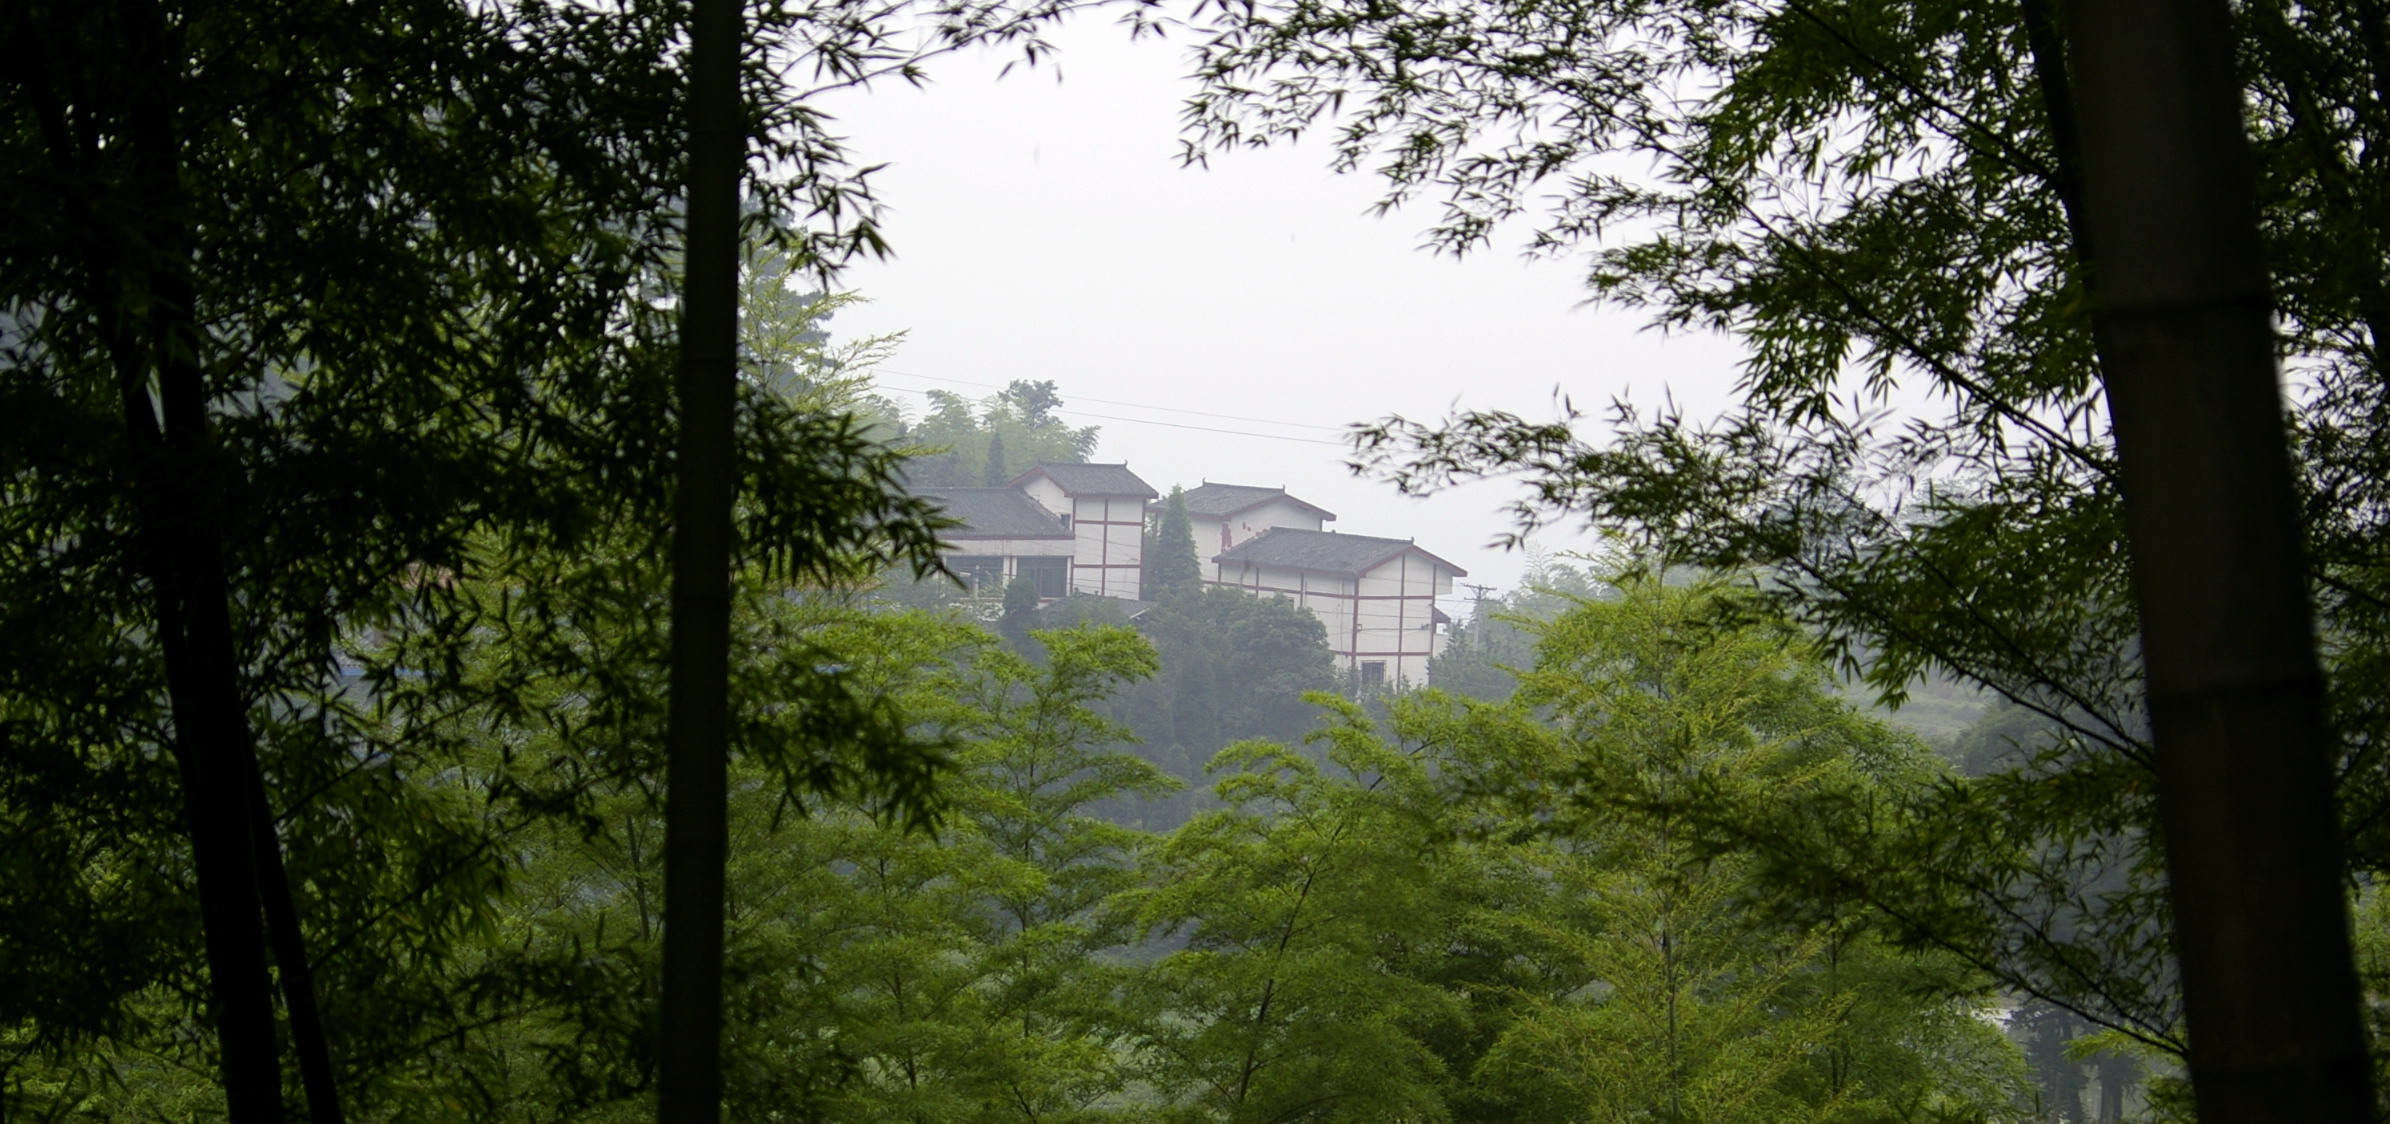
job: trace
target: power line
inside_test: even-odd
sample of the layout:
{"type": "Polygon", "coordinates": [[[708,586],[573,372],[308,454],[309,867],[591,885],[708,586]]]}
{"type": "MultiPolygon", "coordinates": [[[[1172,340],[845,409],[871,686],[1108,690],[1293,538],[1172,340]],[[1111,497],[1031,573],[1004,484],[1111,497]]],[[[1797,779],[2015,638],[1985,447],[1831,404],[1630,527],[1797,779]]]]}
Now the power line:
{"type": "MultiPolygon", "coordinates": [[[[1345,432],[1346,427],[1282,421],[1238,415],[1233,415],[1080,395],[1073,395],[1073,400],[1212,418],[1317,430],[1327,432],[1345,432]]],[[[879,367],[874,372],[938,382],[1000,390],[1007,388],[983,382],[922,374],[879,367]]]]}
{"type": "Polygon", "coordinates": [[[1057,411],[1075,413],[1079,416],[1126,423],[1150,425],[1222,434],[1234,435],[1345,448],[1347,443],[1341,441],[1286,435],[1270,434],[1155,420],[1122,417],[1090,413],[1082,411],[1057,411]]]}
{"type": "MultiPolygon", "coordinates": [[[[1345,448],[1346,442],[1316,438],[1256,432],[1165,421],[1100,414],[1063,407],[1055,409],[1054,413],[1080,418],[1173,428],[1221,434],[1345,448]]],[[[887,387],[889,391],[927,396],[930,391],[907,388],[887,387]]]]}

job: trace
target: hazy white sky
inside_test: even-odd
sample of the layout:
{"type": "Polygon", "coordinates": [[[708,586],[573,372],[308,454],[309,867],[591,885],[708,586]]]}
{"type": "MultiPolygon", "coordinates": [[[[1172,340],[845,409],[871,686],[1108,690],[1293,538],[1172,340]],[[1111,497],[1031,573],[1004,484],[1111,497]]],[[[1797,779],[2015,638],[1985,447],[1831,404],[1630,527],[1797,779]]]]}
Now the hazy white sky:
{"type": "MultiPolygon", "coordinates": [[[[1216,155],[1209,169],[1182,169],[1175,158],[1183,55],[1175,43],[1135,42],[1110,23],[1086,20],[1053,36],[1062,52],[1044,67],[997,79],[997,57],[948,58],[925,91],[897,85],[828,103],[861,162],[890,164],[876,179],[896,257],[852,268],[843,281],[872,301],[838,314],[835,337],[903,331],[909,337],[878,383],[910,405],[932,387],[980,397],[1016,378],[1056,380],[1076,423],[1103,426],[1096,460],[1123,461],[1159,489],[1210,481],[1282,487],[1338,513],[1338,531],[1409,538],[1471,572],[1465,581],[1512,587],[1525,559],[1487,546],[1508,523],[1496,508],[1515,494],[1510,484],[1480,483],[1420,501],[1342,468],[1341,427],[1390,413],[1435,418],[1457,405],[1547,416],[1556,389],[1593,408],[1622,393],[1649,407],[1669,392],[1696,414],[1724,406],[1740,352],[1724,339],[1645,332],[1635,314],[1582,307],[1581,270],[1574,262],[1522,263],[1511,245],[1458,262],[1417,248],[1429,212],[1371,217],[1375,180],[1331,175],[1323,146],[1216,155]]],[[[1566,551],[1588,540],[1545,533],[1538,546],[1566,551]]]]}

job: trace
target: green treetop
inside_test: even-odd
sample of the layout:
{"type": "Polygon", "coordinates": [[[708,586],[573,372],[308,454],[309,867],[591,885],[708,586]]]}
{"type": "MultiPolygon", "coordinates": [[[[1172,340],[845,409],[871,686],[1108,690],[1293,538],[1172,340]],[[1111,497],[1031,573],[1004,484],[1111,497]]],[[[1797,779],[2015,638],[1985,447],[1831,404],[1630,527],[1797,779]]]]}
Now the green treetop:
{"type": "Polygon", "coordinates": [[[1153,534],[1153,544],[1146,556],[1144,599],[1158,601],[1200,587],[1202,571],[1193,536],[1183,488],[1174,486],[1167,498],[1153,534]]]}
{"type": "Polygon", "coordinates": [[[1016,652],[1027,652],[1031,643],[1031,630],[1037,626],[1037,615],[1040,599],[1034,580],[1018,576],[1005,585],[1001,613],[996,623],[996,631],[1016,652]]]}
{"type": "Polygon", "coordinates": [[[1778,871],[1771,852],[1724,829],[1738,819],[1794,826],[1932,787],[1941,776],[1924,748],[1839,699],[1796,630],[1732,592],[1625,581],[1605,601],[1580,600],[1538,628],[1536,657],[1515,699],[1490,704],[1426,691],[1387,700],[1380,720],[1352,702],[1315,694],[1324,719],[1302,747],[1243,741],[1215,759],[1220,806],[1190,820],[1155,854],[1139,916],[1186,941],[1143,981],[1147,1073],[1172,1119],[1218,1123],[1393,1118],[1552,1123],[2022,1121],[2029,1111],[2021,1056],[1984,1017],[1988,982],[1953,956],[1901,947],[1889,918],[1858,901],[1810,895],[1778,871]]]}
{"type": "Polygon", "coordinates": [[[1156,761],[1184,780],[1197,780],[1213,754],[1234,741],[1257,737],[1297,742],[1318,723],[1318,711],[1305,694],[1334,688],[1337,679],[1320,619],[1285,599],[1255,596],[1221,587],[1202,587],[1182,593],[1151,608],[1136,623],[1160,653],[1161,667],[1154,679],[1125,690],[1119,701],[1121,717],[1134,728],[1156,761]]]}
{"type": "Polygon", "coordinates": [[[1054,413],[1063,404],[1053,381],[1014,380],[1006,389],[975,403],[947,390],[929,392],[930,406],[926,414],[906,427],[902,441],[920,450],[909,468],[909,482],[918,487],[965,487],[1001,485],[1039,461],[1084,462],[1095,450],[1098,427],[1072,428],[1054,413]]]}
{"type": "MultiPolygon", "coordinates": [[[[1991,956],[2006,980],[2170,1053],[2183,1050],[2158,836],[2155,767],[2106,378],[2091,331],[2103,269],[2088,233],[2079,80],[2060,9],[2049,1],[1672,4],[1553,0],[1490,7],[1275,0],[1212,12],[1190,113],[1196,144],[1229,147],[1331,132],[1340,166],[1378,171],[1390,202],[1432,193],[1448,201],[1432,239],[1454,252],[1480,247],[1507,220],[1526,219],[1538,251],[1589,250],[1592,293],[1670,327],[1724,331],[1747,345],[1740,402],[1719,420],[1616,406],[1608,438],[1494,409],[1431,422],[1391,418],[1366,439],[1363,460],[1415,490],[1488,474],[1525,476],[1524,520],[1587,518],[1636,537],[1668,561],[1766,577],[1754,583],[1892,704],[1928,671],[1979,686],[2058,727],[2048,753],[2012,757],[2011,779],[1966,787],[1943,823],[1944,881],[1973,888],[1977,920],[1932,910],[1932,930],[1991,956]],[[1896,388],[1913,409],[1889,427],[1880,413],[1896,388]],[[2026,855],[1991,840],[2071,839],[2026,855]],[[2129,884],[2084,894],[2094,868],[2129,884]],[[1995,918],[2037,918],[1994,940],[1995,918]]],[[[2371,6],[2335,0],[2309,6],[2233,5],[2229,14],[2242,127],[2253,137],[2264,257],[2272,305],[2294,392],[2288,403],[2307,563],[2322,646],[2350,883],[2390,869],[2390,771],[2377,767],[2390,713],[2378,705],[2390,666],[2390,409],[2380,352],[2390,324],[2390,212],[2357,201],[2384,198],[2390,163],[2361,157],[2390,145],[2390,54],[2345,46],[2377,39],[2371,6]]]]}
{"type": "Polygon", "coordinates": [[[1940,770],[1924,746],[1858,712],[1838,696],[1798,633],[1738,593],[1708,585],[1672,589],[1650,579],[1624,579],[1606,601],[1583,600],[1535,629],[1538,655],[1515,701],[1544,715],[1557,736],[1544,760],[1476,756],[1460,783],[1516,799],[1551,827],[1549,859],[1558,877],[1585,897],[1593,927],[1563,946],[1591,991],[1522,1007],[1480,1064],[1497,1085],[1528,1077],[1519,1095],[1532,1104],[1563,1090],[1602,1120],[1657,1118],[1712,1121],[1981,1119],[2003,1117],[2021,1105],[2021,1058],[1975,1011],[1986,1001],[1985,980],[1948,955],[1899,949],[1900,927],[1866,906],[1775,879],[1771,849],[1734,839],[1732,824],[1742,819],[1796,825],[1833,810],[1930,789],[1940,770]],[[1759,907],[1778,895],[1799,901],[1790,911],[1759,907]]]}

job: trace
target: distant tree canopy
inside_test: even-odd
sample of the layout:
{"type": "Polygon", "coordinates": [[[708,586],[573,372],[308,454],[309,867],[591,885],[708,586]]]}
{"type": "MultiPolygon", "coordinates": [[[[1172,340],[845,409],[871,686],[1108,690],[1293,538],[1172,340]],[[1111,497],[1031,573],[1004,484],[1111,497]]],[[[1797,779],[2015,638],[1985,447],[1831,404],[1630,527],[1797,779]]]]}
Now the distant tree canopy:
{"type": "MultiPolygon", "coordinates": [[[[686,188],[685,9],[657,4],[139,0],[103,5],[31,0],[1,16],[10,59],[0,101],[0,336],[0,636],[0,853],[0,1027],[8,1071],[34,1051],[78,1050],[50,1090],[63,1105],[140,1083],[145,1066],[221,1070],[222,1082],[159,1113],[265,1122],[281,1114],[287,1041],[319,1124],[338,1118],[338,1100],[397,1102],[396,1072],[420,1043],[460,1031],[450,960],[507,866],[497,824],[573,814],[589,786],[653,774],[665,528],[672,525],[674,286],[686,188]],[[494,768],[471,773],[515,805],[484,820],[459,805],[456,752],[473,720],[526,702],[527,681],[578,677],[546,717],[609,735],[564,778],[511,787],[494,768]],[[474,673],[510,663],[521,676],[494,686],[474,673]]],[[[897,558],[933,560],[932,510],[899,492],[900,460],[852,417],[747,383],[737,389],[738,573],[791,586],[835,586],[897,558]]],[[[757,238],[818,269],[879,243],[864,183],[786,80],[760,72],[742,90],[759,176],[748,182],[757,238]]],[[[949,39],[892,41],[899,9],[788,5],[755,16],[753,49],[855,83],[949,39]]],[[[791,702],[837,679],[800,659],[775,691],[791,702]]],[[[528,975],[494,968],[480,996],[529,988],[528,975]]],[[[980,12],[971,32],[1018,26],[1011,10],[980,12]]]]}
{"type": "Polygon", "coordinates": [[[1052,380],[1015,380],[1003,391],[975,402],[948,391],[929,391],[930,406],[924,415],[901,426],[900,443],[921,451],[909,462],[908,481],[913,487],[960,487],[999,486],[1038,462],[1084,462],[1094,453],[1100,427],[1072,427],[1054,415],[1063,403],[1052,380]]]}
{"type": "Polygon", "coordinates": [[[1315,615],[1282,598],[1257,596],[1230,589],[1210,587],[1177,592],[1147,611],[1136,625],[1160,652],[1160,670],[1154,679],[1122,693],[1123,716],[1157,761],[1184,778],[1195,778],[1213,753],[1238,739],[1259,737],[1298,743],[1317,723],[1317,710],[1303,698],[1307,692],[1333,690],[1337,682],[1323,624],[1315,615]]]}
{"type": "Polygon", "coordinates": [[[1535,653],[1535,625],[1552,619],[1586,600],[1602,596],[1607,589],[1589,570],[1544,555],[1533,554],[1517,588],[1496,596],[1475,599],[1469,618],[1455,623],[1444,647],[1431,661],[1429,680],[1440,691],[1491,701],[1508,698],[1517,686],[1516,671],[1532,665],[1535,653]]]}
{"type": "Polygon", "coordinates": [[[899,413],[896,404],[872,389],[870,370],[893,355],[902,339],[901,332],[834,341],[829,325],[839,311],[867,300],[855,292],[827,293],[788,253],[767,245],[752,248],[741,280],[739,346],[742,375],[760,387],[786,400],[806,402],[811,408],[844,410],[892,426],[899,413]]]}
{"type": "Polygon", "coordinates": [[[1183,488],[1174,486],[1168,496],[1154,528],[1146,555],[1145,579],[1143,593],[1145,599],[1158,601],[1199,588],[1202,581],[1202,570],[1193,535],[1183,488]]]}
{"type": "MultiPolygon", "coordinates": [[[[1974,915],[1986,928],[1965,934],[2008,981],[2161,1051],[2184,1050],[2153,793],[2158,789],[2125,536],[2125,493],[2091,324],[2102,272],[2086,234],[2083,135],[2061,8],[2041,0],[1854,5],[1745,0],[1687,5],[1558,0],[1483,6],[1340,0],[1272,0],[1210,9],[1199,41],[1191,145],[1232,149],[1298,136],[1334,136],[1341,167],[1379,172],[1387,201],[1438,197],[1435,244],[1458,253],[1527,222],[1539,252],[1587,252],[1592,294],[1672,328],[1728,332],[1748,344],[1741,401],[1721,419],[1617,406],[1607,426],[1481,410],[1436,420],[1390,418],[1363,438],[1362,461],[1414,491],[1491,475],[1527,479],[1522,521],[1594,521],[1671,562],[1744,575],[1891,702],[1930,672],[1979,686],[2054,725],[2039,754],[2004,754],[1997,738],[1967,749],[2004,781],[1951,791],[1941,877],[1979,895],[1937,917],[1948,936],[1974,915]],[[1948,403],[1885,427],[1876,413],[1896,385],[1902,401],[1948,403]],[[2067,839],[2070,846],[2015,852],[1978,845],[1988,838],[2067,839]],[[2122,872],[2130,887],[2083,893],[2092,867],[2122,872]],[[2013,917],[2060,919],[2001,930],[2013,917]]],[[[2390,64],[2373,4],[2232,5],[2243,124],[2255,140],[2260,224],[2285,362],[2309,571],[2326,666],[2349,885],[2374,885],[2390,867],[2390,601],[2390,392],[2381,357],[2390,328],[2390,178],[2390,64]]],[[[1917,856],[1900,856],[1872,873],[1906,880],[1917,856]]]]}

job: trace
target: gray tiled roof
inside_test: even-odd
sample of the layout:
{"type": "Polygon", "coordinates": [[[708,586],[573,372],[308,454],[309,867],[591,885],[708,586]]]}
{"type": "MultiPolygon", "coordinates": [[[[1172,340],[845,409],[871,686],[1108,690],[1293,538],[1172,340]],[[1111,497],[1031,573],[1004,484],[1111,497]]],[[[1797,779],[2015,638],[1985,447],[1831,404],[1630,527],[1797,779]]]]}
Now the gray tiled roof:
{"type": "Polygon", "coordinates": [[[941,531],[941,537],[947,540],[1069,538],[1073,535],[1060,518],[1019,490],[1010,487],[982,488],[926,489],[916,494],[936,502],[948,516],[962,520],[964,526],[941,531]]]}
{"type": "Polygon", "coordinates": [[[1152,499],[1160,494],[1149,484],[1130,471],[1125,464],[1095,464],[1040,462],[1010,482],[1016,486],[1033,476],[1041,474],[1048,476],[1069,496],[1128,496],[1152,499]]]}
{"type": "Polygon", "coordinates": [[[1184,496],[1190,515],[1224,518],[1273,500],[1282,499],[1314,512],[1325,520],[1335,520],[1335,514],[1287,494],[1284,488],[1274,488],[1207,482],[1186,491],[1184,496]]]}
{"type": "Polygon", "coordinates": [[[1405,552],[1416,551],[1458,576],[1466,576],[1466,571],[1416,546],[1410,539],[1396,539],[1279,527],[1271,529],[1214,557],[1217,562],[1295,569],[1343,575],[1359,575],[1405,552]]]}

